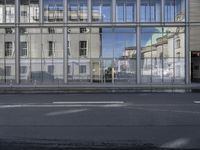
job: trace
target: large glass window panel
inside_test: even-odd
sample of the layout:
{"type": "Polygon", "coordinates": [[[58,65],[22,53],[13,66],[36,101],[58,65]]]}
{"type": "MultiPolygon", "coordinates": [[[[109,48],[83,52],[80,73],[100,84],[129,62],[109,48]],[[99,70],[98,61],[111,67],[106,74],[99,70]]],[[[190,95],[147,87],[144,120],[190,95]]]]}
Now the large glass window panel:
{"type": "Polygon", "coordinates": [[[39,21],[39,0],[30,0],[30,9],[29,7],[30,11],[29,9],[30,13],[29,11],[30,19],[30,23],[40,22],[39,21]]]}
{"type": "Polygon", "coordinates": [[[29,22],[29,0],[20,0],[20,22],[25,23],[29,22]]]}
{"type": "Polygon", "coordinates": [[[156,28],[142,28],[142,32],[141,39],[142,39],[141,44],[141,75],[142,80],[140,80],[144,83],[160,83],[162,82],[163,72],[163,45],[165,42],[163,38],[162,29],[163,28],[158,27],[156,28]]]}
{"type": "Polygon", "coordinates": [[[64,9],[63,4],[63,0],[44,0],[44,21],[49,22],[62,22],[63,20],[63,13],[64,9]]]}
{"type": "Polygon", "coordinates": [[[15,32],[14,28],[11,28],[12,32],[7,33],[5,28],[0,28],[0,44],[1,42],[0,49],[0,84],[15,84],[15,32]]]}
{"type": "Polygon", "coordinates": [[[101,1],[99,0],[93,0],[92,3],[92,20],[95,21],[101,21],[101,1]]]}
{"type": "Polygon", "coordinates": [[[125,15],[124,8],[125,10],[124,6],[125,8],[124,4],[125,6],[124,1],[125,0],[120,0],[116,1],[116,15],[117,13],[116,17],[116,21],[119,22],[124,22],[124,17],[125,17],[124,13],[125,15]]]}
{"type": "Polygon", "coordinates": [[[109,59],[112,63],[104,69],[105,79],[105,81],[112,79],[112,82],[117,83],[127,82],[128,83],[135,83],[136,75],[136,36],[135,29],[133,28],[102,28],[102,58],[106,59],[108,61],[109,59]]]}
{"type": "Polygon", "coordinates": [[[54,28],[54,32],[48,32],[51,31],[47,28],[20,28],[20,70],[20,79],[21,83],[26,84],[59,84],[63,83],[63,29],[61,28],[54,28]],[[25,30],[26,32],[23,31],[25,30]]]}
{"type": "Polygon", "coordinates": [[[170,22],[181,22],[185,20],[185,0],[165,0],[165,6],[164,11],[165,17],[165,21],[170,22]]]}
{"type": "Polygon", "coordinates": [[[69,17],[67,18],[71,21],[78,21],[78,5],[77,0],[69,0],[68,3],[68,15],[69,17]]]}
{"type": "Polygon", "coordinates": [[[87,0],[79,0],[79,15],[80,21],[87,21],[88,17],[88,9],[86,8],[88,8],[87,4],[87,0]]]}
{"type": "Polygon", "coordinates": [[[23,23],[35,23],[39,21],[39,0],[20,0],[20,22],[23,23]]]}
{"type": "Polygon", "coordinates": [[[68,17],[69,21],[87,21],[88,17],[88,7],[87,0],[69,0],[68,3],[68,17]]]}
{"type": "Polygon", "coordinates": [[[141,43],[141,71],[142,77],[141,75],[142,80],[140,80],[144,83],[163,83],[161,82],[170,83],[179,82],[183,83],[185,78],[184,75],[185,70],[184,66],[185,50],[185,39],[184,28],[182,27],[167,27],[163,28],[158,27],[154,28],[142,28],[141,43]]]}
{"type": "Polygon", "coordinates": [[[113,59],[114,57],[114,45],[113,47],[114,42],[114,38],[113,29],[111,28],[103,28],[101,29],[102,31],[101,39],[102,37],[101,42],[102,40],[102,57],[105,58],[109,58],[113,59]]]}
{"type": "Polygon", "coordinates": [[[163,29],[164,33],[163,34],[166,38],[167,36],[167,43],[164,48],[164,68],[165,66],[164,73],[164,82],[179,82],[183,83],[185,79],[185,38],[185,31],[184,27],[166,27],[163,29]]]}
{"type": "Polygon", "coordinates": [[[112,17],[112,1],[110,0],[93,0],[92,3],[92,21],[108,22],[111,22],[112,18],[111,15],[112,17]]]}
{"type": "Polygon", "coordinates": [[[113,48],[115,49],[114,52],[114,58],[136,58],[136,38],[135,29],[133,28],[114,28],[114,43],[113,43],[115,47],[113,48]]]}
{"type": "Polygon", "coordinates": [[[136,1],[134,0],[135,1],[131,0],[127,0],[126,4],[125,13],[126,17],[125,15],[126,22],[131,22],[135,21],[136,15],[136,1]]]}
{"type": "Polygon", "coordinates": [[[102,21],[105,22],[111,22],[112,16],[111,18],[112,11],[111,7],[112,5],[112,1],[110,0],[103,0],[102,9],[102,21]]]}
{"type": "Polygon", "coordinates": [[[141,13],[140,19],[141,18],[140,20],[143,22],[158,22],[160,21],[161,9],[161,0],[141,0],[141,4],[140,9],[141,9],[140,13],[141,13]]]}
{"type": "Polygon", "coordinates": [[[91,76],[92,82],[96,82],[100,83],[104,82],[103,77],[103,66],[102,51],[101,40],[102,42],[101,34],[101,30],[102,32],[101,28],[96,27],[94,28],[95,27],[91,28],[91,33],[90,37],[91,41],[90,43],[91,63],[91,76]]]}
{"type": "Polygon", "coordinates": [[[6,0],[5,17],[6,15],[5,20],[6,18],[6,23],[14,23],[15,21],[15,0],[6,0]]]}
{"type": "Polygon", "coordinates": [[[4,0],[0,0],[0,23],[3,23],[4,21],[4,16],[5,18],[4,11],[5,1],[4,0]]]}
{"type": "Polygon", "coordinates": [[[31,84],[29,83],[36,84],[40,84],[42,80],[42,76],[41,59],[41,50],[42,46],[41,39],[41,33],[40,28],[20,28],[20,82],[23,84],[31,84]]]}
{"type": "Polygon", "coordinates": [[[26,22],[24,23],[29,22],[29,1],[25,0],[23,0],[25,1],[21,0],[20,11],[20,22],[26,22]]]}
{"type": "Polygon", "coordinates": [[[91,54],[90,47],[90,43],[93,45],[98,46],[96,45],[99,39],[100,38],[98,38],[94,36],[94,42],[96,43],[91,43],[90,38],[91,29],[87,27],[85,31],[80,33],[80,28],[73,27],[69,27],[71,28],[68,28],[69,33],[68,34],[68,43],[70,43],[68,55],[68,66],[69,70],[68,75],[68,81],[71,82],[88,82],[92,81],[91,71],[92,73],[91,66],[91,57],[95,57],[96,52],[95,48],[93,52],[95,54],[91,54]]]}
{"type": "Polygon", "coordinates": [[[49,28],[43,28],[42,31],[42,44],[43,42],[42,49],[42,55],[41,59],[42,63],[42,68],[43,84],[53,84],[51,83],[59,84],[63,83],[63,49],[64,51],[63,44],[63,29],[61,28],[54,28],[54,32],[48,32],[50,31],[49,28]]]}
{"type": "Polygon", "coordinates": [[[116,3],[116,21],[119,22],[131,22],[135,21],[134,18],[135,20],[136,10],[136,1],[132,0],[117,0],[116,3]]]}

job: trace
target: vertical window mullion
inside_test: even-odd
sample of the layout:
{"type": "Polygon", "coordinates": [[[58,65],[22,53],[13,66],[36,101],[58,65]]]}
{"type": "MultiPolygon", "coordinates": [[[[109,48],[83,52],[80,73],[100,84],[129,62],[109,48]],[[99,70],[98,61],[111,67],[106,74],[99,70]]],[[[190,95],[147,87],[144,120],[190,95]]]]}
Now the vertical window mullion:
{"type": "Polygon", "coordinates": [[[126,22],[127,20],[127,13],[126,8],[127,10],[126,4],[127,6],[126,0],[123,5],[123,22],[126,22]]]}

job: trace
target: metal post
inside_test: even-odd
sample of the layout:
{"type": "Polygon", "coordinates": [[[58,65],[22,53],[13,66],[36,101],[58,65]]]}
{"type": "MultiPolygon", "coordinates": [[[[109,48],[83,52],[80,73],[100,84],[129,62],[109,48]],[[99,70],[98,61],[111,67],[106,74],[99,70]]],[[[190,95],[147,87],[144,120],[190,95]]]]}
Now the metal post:
{"type": "MultiPolygon", "coordinates": [[[[141,53],[140,49],[141,51],[140,43],[141,39],[140,34],[140,26],[138,23],[136,33],[136,46],[137,48],[136,57],[137,55],[136,60],[136,67],[137,71],[136,69],[137,77],[137,84],[140,84],[141,80],[140,77],[141,79],[141,74],[140,63],[141,59],[140,61],[141,53]]],[[[140,21],[140,0],[137,0],[137,23],[141,22],[140,21]]]]}
{"type": "Polygon", "coordinates": [[[67,17],[68,19],[67,10],[67,0],[64,0],[64,35],[63,35],[64,37],[63,42],[64,40],[63,44],[63,48],[64,46],[63,51],[63,71],[64,83],[67,84],[68,82],[68,36],[67,29],[68,31],[67,24],[67,17]]]}
{"type": "Polygon", "coordinates": [[[39,21],[42,25],[43,22],[43,17],[44,19],[43,15],[44,17],[43,9],[44,11],[43,6],[43,0],[39,0],[39,20],[41,21],[39,21]]]}
{"type": "Polygon", "coordinates": [[[190,42],[189,38],[190,39],[189,19],[189,0],[186,0],[186,4],[185,9],[186,9],[185,14],[186,21],[184,22],[186,22],[185,31],[185,80],[186,84],[190,84],[191,82],[191,62],[190,47],[189,40],[190,42]]]}
{"type": "Polygon", "coordinates": [[[88,22],[91,23],[92,19],[91,20],[92,13],[91,9],[92,11],[92,4],[91,0],[88,0],[88,22]]]}
{"type": "Polygon", "coordinates": [[[20,46],[19,42],[20,44],[19,28],[19,23],[20,19],[19,10],[20,12],[19,8],[20,4],[19,5],[19,0],[15,0],[15,21],[16,25],[15,28],[16,26],[15,31],[15,73],[16,83],[19,84],[20,82],[20,46]]]}
{"type": "Polygon", "coordinates": [[[116,0],[112,0],[112,22],[115,22],[116,20],[116,0]]]}
{"type": "Polygon", "coordinates": [[[2,9],[3,13],[3,15],[2,13],[3,17],[3,23],[6,23],[6,13],[5,0],[4,3],[4,7],[2,8],[3,10],[2,9]]]}
{"type": "Polygon", "coordinates": [[[164,4],[165,0],[161,0],[161,22],[164,23],[164,15],[165,17],[164,10],[164,4]]]}

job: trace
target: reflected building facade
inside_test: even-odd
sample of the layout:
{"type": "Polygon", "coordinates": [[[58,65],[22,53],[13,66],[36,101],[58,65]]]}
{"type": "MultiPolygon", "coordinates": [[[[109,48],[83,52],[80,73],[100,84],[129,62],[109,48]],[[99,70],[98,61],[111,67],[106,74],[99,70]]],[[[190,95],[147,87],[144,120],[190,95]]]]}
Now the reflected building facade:
{"type": "MultiPolygon", "coordinates": [[[[93,0],[0,0],[0,40],[2,44],[0,46],[0,83],[3,85],[9,84],[24,85],[22,84],[35,85],[40,85],[47,84],[51,85],[80,84],[90,83],[91,84],[125,84],[129,85],[146,84],[189,84],[193,77],[195,67],[192,67],[190,62],[196,58],[191,58],[190,46],[199,44],[189,41],[197,33],[192,30],[198,27],[198,16],[195,27],[190,20],[193,12],[198,14],[198,10],[195,6],[200,2],[193,0],[93,0]]],[[[198,45],[196,47],[194,56],[198,57],[198,45]]]]}

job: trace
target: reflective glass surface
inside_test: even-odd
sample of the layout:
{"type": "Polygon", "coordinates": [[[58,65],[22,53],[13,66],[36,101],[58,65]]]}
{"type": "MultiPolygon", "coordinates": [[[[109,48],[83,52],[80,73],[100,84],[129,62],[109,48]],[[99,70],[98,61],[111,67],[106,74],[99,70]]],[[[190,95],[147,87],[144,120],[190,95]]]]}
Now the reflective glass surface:
{"type": "Polygon", "coordinates": [[[64,9],[63,4],[63,0],[43,0],[44,4],[44,21],[47,22],[63,22],[63,13],[64,9]]]}
{"type": "Polygon", "coordinates": [[[184,82],[185,76],[184,68],[185,48],[184,43],[185,45],[184,39],[185,41],[184,32],[184,27],[167,27],[163,28],[159,27],[154,27],[156,28],[142,28],[141,43],[141,73],[142,77],[141,81],[144,83],[160,83],[164,82],[166,83],[179,82],[184,82]]]}
{"type": "Polygon", "coordinates": [[[20,22],[23,23],[35,23],[39,22],[39,0],[20,0],[20,22]]]}
{"type": "Polygon", "coordinates": [[[165,20],[167,22],[181,22],[185,21],[185,0],[165,0],[164,8],[165,20]]]}
{"type": "Polygon", "coordinates": [[[107,66],[104,66],[104,70],[105,78],[110,78],[104,80],[110,80],[115,83],[128,82],[134,83],[136,78],[136,37],[135,28],[102,28],[102,58],[105,58],[104,62],[107,66]],[[110,62],[110,63],[107,62],[111,61],[110,62]]]}
{"type": "Polygon", "coordinates": [[[42,28],[42,30],[39,28],[20,28],[20,79],[21,83],[26,84],[53,84],[51,83],[59,84],[63,83],[63,32],[62,28],[42,28]]]}
{"type": "Polygon", "coordinates": [[[134,1],[130,0],[117,0],[116,3],[116,22],[131,22],[135,21],[136,15],[136,1],[132,0],[134,1]]]}
{"type": "Polygon", "coordinates": [[[14,23],[15,21],[15,0],[6,0],[5,7],[5,22],[8,23],[14,23]]]}
{"type": "Polygon", "coordinates": [[[88,17],[88,7],[87,0],[69,0],[68,3],[68,20],[71,21],[87,21],[88,17]]]}
{"type": "Polygon", "coordinates": [[[15,84],[15,29],[13,28],[0,28],[0,44],[1,42],[0,49],[0,84],[15,84]]]}
{"type": "Polygon", "coordinates": [[[141,5],[140,10],[141,16],[140,18],[141,22],[158,22],[160,21],[161,11],[161,0],[141,0],[141,5]]]}
{"type": "Polygon", "coordinates": [[[112,0],[92,0],[92,21],[105,22],[111,22],[112,18],[112,0]]]}

